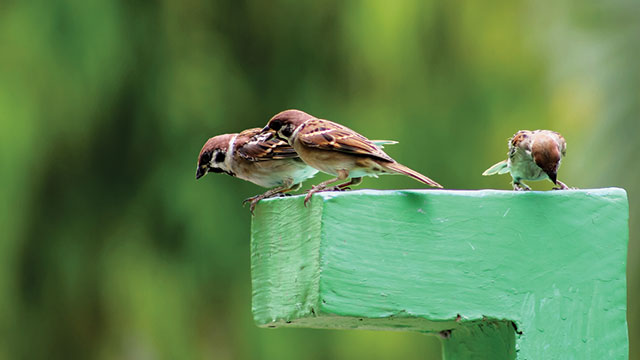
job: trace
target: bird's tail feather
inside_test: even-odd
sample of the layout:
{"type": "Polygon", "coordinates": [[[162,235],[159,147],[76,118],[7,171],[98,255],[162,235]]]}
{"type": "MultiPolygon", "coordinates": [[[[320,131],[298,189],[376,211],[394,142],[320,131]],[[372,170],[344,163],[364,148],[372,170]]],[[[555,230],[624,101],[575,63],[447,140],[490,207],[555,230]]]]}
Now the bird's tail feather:
{"type": "Polygon", "coordinates": [[[378,147],[382,149],[383,149],[385,145],[393,145],[398,143],[397,141],[391,140],[371,140],[371,142],[375,144],[378,147]]]}
{"type": "Polygon", "coordinates": [[[386,167],[396,172],[406,175],[415,179],[416,180],[434,187],[443,188],[443,186],[431,179],[426,176],[419,173],[401,164],[394,162],[395,163],[386,164],[386,167]]]}
{"type": "Polygon", "coordinates": [[[488,176],[498,174],[504,174],[510,171],[509,170],[509,169],[507,160],[503,160],[495,164],[486,170],[481,174],[484,176],[488,176]]]}

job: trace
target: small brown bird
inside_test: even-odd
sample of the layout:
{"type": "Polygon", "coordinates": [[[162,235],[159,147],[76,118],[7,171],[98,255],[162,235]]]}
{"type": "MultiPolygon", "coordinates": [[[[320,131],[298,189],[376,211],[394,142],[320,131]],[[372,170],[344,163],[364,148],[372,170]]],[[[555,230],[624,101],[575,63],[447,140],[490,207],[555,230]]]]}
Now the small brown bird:
{"type": "Polygon", "coordinates": [[[508,142],[509,150],[508,155],[508,159],[500,162],[487,169],[482,175],[487,176],[497,174],[501,174],[510,173],[513,179],[513,189],[519,191],[532,189],[521,181],[524,180],[541,180],[548,179],[559,187],[553,188],[557,190],[570,188],[557,179],[557,173],[559,169],[562,158],[566,155],[566,142],[562,135],[556,132],[548,130],[537,130],[533,131],[525,130],[520,130],[508,142]]]}
{"type": "Polygon", "coordinates": [[[286,110],[274,116],[262,131],[276,131],[278,136],[288,141],[305,163],[325,173],[336,176],[313,187],[307,194],[304,201],[305,206],[314,193],[325,190],[342,190],[351,185],[356,185],[361,182],[363,176],[371,176],[376,177],[383,174],[403,174],[429,185],[442,188],[440,184],[421,174],[405,166],[398,163],[390,157],[374,142],[346,127],[328,120],[319,119],[299,110],[286,110]],[[352,180],[327,189],[328,185],[348,178],[352,180]]]}
{"type": "Polygon", "coordinates": [[[272,189],[262,194],[246,199],[244,203],[249,202],[252,214],[258,201],[282,193],[299,189],[302,182],[314,176],[318,171],[304,163],[288,143],[276,137],[275,132],[261,132],[261,128],[252,128],[237,134],[226,134],[213,137],[206,142],[199,155],[197,165],[196,180],[210,172],[217,173],[224,173],[253,183],[260,186],[272,189]]]}

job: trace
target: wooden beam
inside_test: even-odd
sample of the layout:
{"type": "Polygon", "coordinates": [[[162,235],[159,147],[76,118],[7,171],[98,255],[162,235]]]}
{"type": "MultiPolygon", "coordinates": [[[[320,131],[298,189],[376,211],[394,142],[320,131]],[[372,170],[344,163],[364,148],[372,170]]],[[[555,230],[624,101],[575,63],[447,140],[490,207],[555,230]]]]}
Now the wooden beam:
{"type": "Polygon", "coordinates": [[[601,189],[538,192],[429,190],[325,192],[314,196],[308,208],[304,207],[300,196],[265,200],[258,205],[252,225],[252,255],[253,311],[256,324],[266,327],[298,327],[416,331],[441,336],[446,359],[488,358],[495,359],[541,359],[546,358],[587,359],[620,359],[629,356],[626,317],[626,259],[628,236],[628,201],[624,189],[601,189]]]}

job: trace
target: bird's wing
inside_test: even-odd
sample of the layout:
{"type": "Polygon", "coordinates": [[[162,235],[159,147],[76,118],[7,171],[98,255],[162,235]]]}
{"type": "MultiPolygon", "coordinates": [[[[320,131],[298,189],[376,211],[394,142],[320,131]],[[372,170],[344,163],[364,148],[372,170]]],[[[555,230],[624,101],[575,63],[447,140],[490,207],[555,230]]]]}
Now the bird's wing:
{"type": "Polygon", "coordinates": [[[305,122],[298,131],[297,137],[300,142],[305,146],[326,150],[330,150],[353,154],[369,156],[386,161],[394,161],[381,148],[360,134],[348,128],[336,123],[327,120],[313,119],[305,122]]]}
{"type": "Polygon", "coordinates": [[[242,157],[252,161],[259,161],[296,158],[299,156],[295,151],[286,141],[281,139],[276,136],[275,132],[271,131],[265,133],[261,133],[261,129],[255,128],[246,130],[239,134],[236,144],[238,144],[236,151],[242,157]]]}
{"type": "Polygon", "coordinates": [[[509,145],[515,147],[521,146],[520,145],[520,143],[524,141],[529,136],[531,132],[527,130],[521,130],[514,134],[513,136],[509,141],[509,145]]]}
{"type": "Polygon", "coordinates": [[[566,156],[566,142],[564,138],[560,133],[554,132],[558,138],[559,140],[559,146],[563,157],[566,156]]]}
{"type": "Polygon", "coordinates": [[[503,160],[495,164],[486,170],[481,174],[484,176],[488,176],[498,174],[504,174],[509,172],[509,168],[507,160],[503,160]]]}

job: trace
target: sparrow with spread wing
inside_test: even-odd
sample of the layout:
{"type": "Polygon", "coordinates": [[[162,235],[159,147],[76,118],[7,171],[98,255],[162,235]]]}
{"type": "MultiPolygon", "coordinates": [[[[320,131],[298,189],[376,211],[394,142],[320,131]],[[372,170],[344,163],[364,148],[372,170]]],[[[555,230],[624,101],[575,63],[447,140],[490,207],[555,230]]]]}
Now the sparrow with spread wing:
{"type": "Polygon", "coordinates": [[[501,174],[510,173],[513,179],[513,189],[518,191],[525,190],[530,190],[530,187],[523,183],[522,180],[541,180],[548,179],[558,186],[556,189],[569,189],[569,187],[557,179],[557,175],[562,159],[566,154],[566,142],[562,135],[556,132],[548,130],[537,130],[533,131],[525,130],[520,130],[508,142],[509,150],[508,155],[508,159],[500,162],[487,169],[482,175],[487,176],[497,174],[501,174]]]}
{"type": "Polygon", "coordinates": [[[196,180],[210,172],[217,173],[225,173],[267,188],[273,188],[264,193],[247,199],[243,203],[249,202],[252,214],[258,201],[282,193],[299,189],[302,182],[314,176],[318,171],[304,163],[288,143],[276,137],[273,131],[262,132],[258,127],[244,131],[238,134],[226,134],[213,137],[208,140],[203,147],[198,157],[196,180]]]}
{"type": "Polygon", "coordinates": [[[383,174],[401,174],[406,175],[431,186],[443,188],[440,184],[421,174],[405,166],[398,163],[389,156],[374,142],[346,127],[328,120],[319,119],[299,110],[286,110],[274,116],[268,123],[262,132],[276,131],[279,137],[288,141],[304,162],[316,169],[336,177],[314,186],[307,194],[304,201],[305,206],[314,193],[325,190],[330,184],[350,178],[349,181],[327,189],[332,190],[341,190],[351,185],[356,185],[361,182],[363,176],[371,176],[376,177],[383,174]]]}

